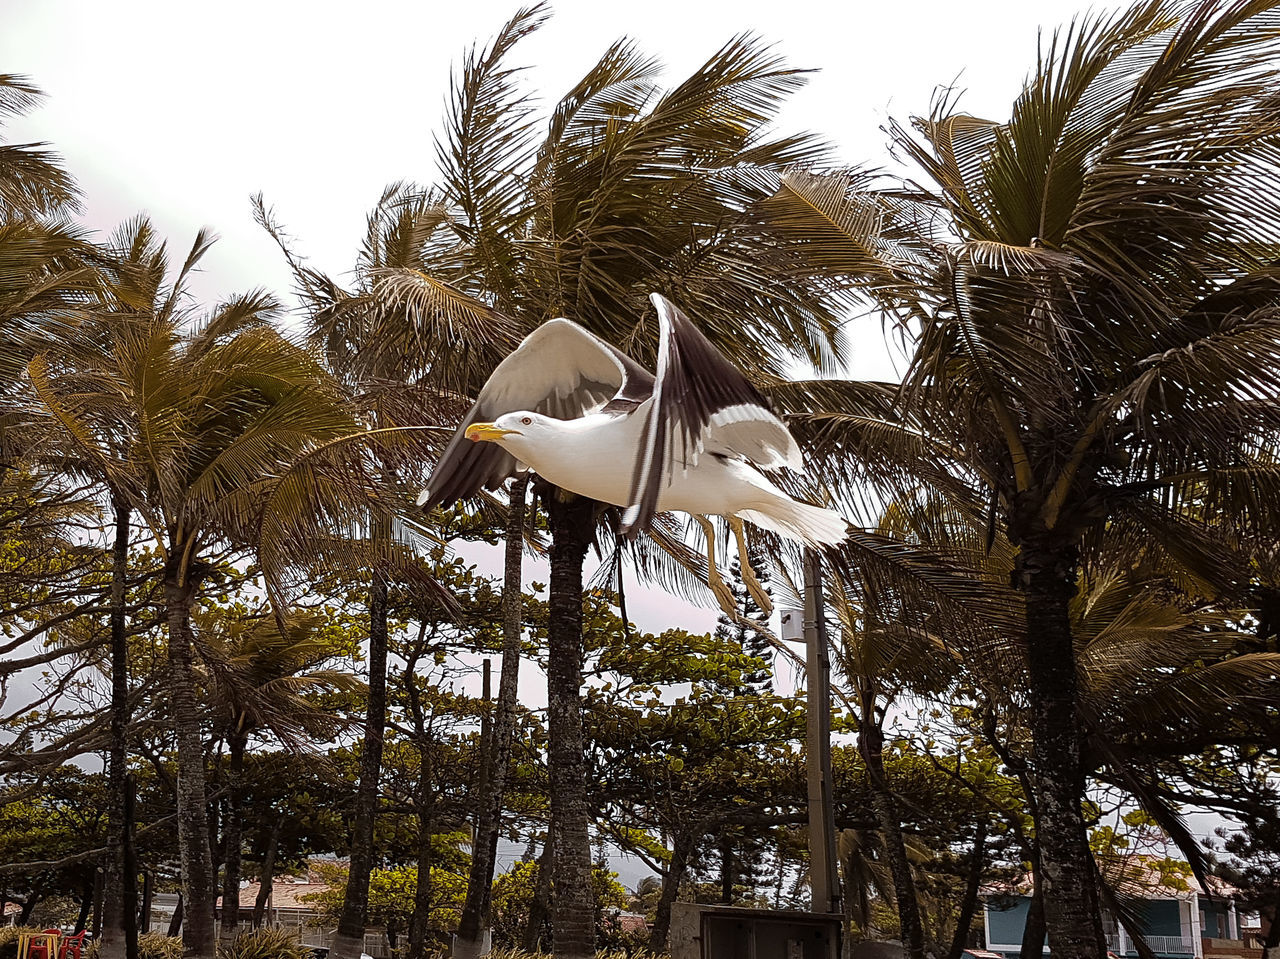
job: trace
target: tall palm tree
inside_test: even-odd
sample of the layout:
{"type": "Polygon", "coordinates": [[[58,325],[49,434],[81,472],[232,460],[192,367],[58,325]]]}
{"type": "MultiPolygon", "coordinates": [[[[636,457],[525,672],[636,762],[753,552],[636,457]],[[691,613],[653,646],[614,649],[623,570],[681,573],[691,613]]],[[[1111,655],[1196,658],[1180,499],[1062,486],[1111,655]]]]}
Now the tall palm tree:
{"type": "MultiPolygon", "coordinates": [[[[70,223],[67,216],[79,211],[79,191],[58,156],[44,149],[44,144],[0,144],[0,379],[5,385],[0,396],[0,471],[35,449],[47,468],[61,458],[49,450],[50,425],[24,383],[25,365],[40,351],[69,344],[68,334],[82,321],[102,286],[118,276],[110,253],[92,244],[84,232],[70,223]]],[[[109,504],[115,520],[110,605],[112,713],[108,769],[110,788],[102,948],[105,959],[118,959],[125,947],[123,822],[125,771],[125,727],[128,721],[124,597],[130,518],[128,505],[117,498],[109,504]]],[[[39,103],[43,93],[25,77],[0,73],[0,129],[8,117],[20,115],[39,103]]]]}
{"type": "Polygon", "coordinates": [[[887,775],[883,757],[885,717],[899,691],[905,686],[920,696],[946,686],[958,668],[954,652],[943,639],[926,628],[904,628],[902,606],[873,591],[866,601],[856,606],[850,599],[858,592],[856,586],[845,585],[837,575],[833,581],[835,607],[841,626],[835,657],[850,686],[858,723],[857,746],[866,768],[874,812],[892,882],[904,949],[912,959],[925,959],[927,952],[926,931],[903,832],[903,811],[887,775]]]}
{"type": "Polygon", "coordinates": [[[125,226],[117,244],[126,251],[130,280],[126,305],[109,325],[86,326],[80,333],[89,340],[81,350],[38,356],[27,370],[40,399],[74,445],[100,469],[113,493],[124,497],[145,526],[161,559],[170,674],[169,705],[177,745],[179,834],[185,904],[184,943],[189,955],[213,956],[214,883],[207,816],[201,717],[192,660],[200,639],[192,627],[191,611],[213,558],[257,545],[263,508],[283,472],[301,454],[316,445],[351,432],[354,427],[337,390],[311,355],[279,334],[267,322],[277,308],[274,299],[260,292],[233,298],[201,318],[184,305],[185,281],[212,241],[202,232],[172,281],[167,282],[168,258],[144,217],[125,226]],[[96,364],[80,367],[66,361],[95,354],[96,364]]]}
{"type": "MultiPolygon", "coordinates": [[[[513,341],[507,319],[468,293],[465,281],[458,286],[426,280],[423,263],[442,255],[440,229],[448,214],[438,199],[408,184],[392,184],[369,216],[351,290],[305,265],[293,251],[262,197],[256,198],[256,218],[276,240],[293,271],[308,322],[310,339],[344,388],[365,429],[334,450],[355,450],[367,482],[363,498],[349,499],[341,520],[360,535],[341,552],[355,568],[370,568],[368,692],[347,884],[332,951],[336,959],[355,959],[362,953],[373,857],[387,696],[388,584],[395,576],[439,592],[416,559],[404,519],[412,498],[405,495],[404,482],[420,473],[422,462],[433,455],[432,432],[442,410],[458,405],[455,396],[464,393],[475,363],[494,362],[513,341]],[[423,282],[406,301],[379,295],[387,278],[414,276],[423,282]]],[[[520,538],[515,543],[518,568],[520,538]]],[[[326,552],[339,544],[330,539],[326,552]]]]}
{"type": "Polygon", "coordinates": [[[882,425],[880,454],[989,505],[991,521],[1018,550],[1014,581],[1023,594],[1034,761],[1031,768],[1050,943],[1056,956],[1095,956],[1106,950],[1081,806],[1086,776],[1070,607],[1081,568],[1105,523],[1122,521],[1186,554],[1200,546],[1204,504],[1230,504],[1233,524],[1249,529],[1274,520],[1241,480],[1273,486],[1280,333],[1280,185],[1272,158],[1280,138],[1275,107],[1275,52],[1280,22],[1273,3],[1148,1],[1123,12],[1083,18],[1049,40],[1007,123],[964,116],[947,97],[912,131],[894,126],[894,141],[932,180],[930,187],[880,191],[835,179],[794,178],[776,198],[779,223],[810,239],[815,256],[832,274],[860,278],[873,299],[905,322],[915,349],[898,410],[882,425]],[[929,465],[921,452],[930,443],[943,452],[929,465]]]}
{"type": "Polygon", "coordinates": [[[232,938],[237,932],[243,816],[243,763],[250,738],[267,732],[295,751],[309,751],[313,743],[329,741],[345,725],[336,714],[317,705],[312,695],[330,690],[353,692],[363,687],[351,674],[319,666],[334,655],[331,645],[315,635],[319,624],[313,616],[293,616],[283,622],[268,609],[253,615],[230,618],[224,609],[203,633],[205,685],[215,714],[215,725],[224,733],[228,747],[227,810],[223,828],[225,851],[223,868],[221,937],[232,938]]]}
{"type": "MultiPolygon", "coordinates": [[[[1127,794],[1177,845],[1203,883],[1208,871],[1204,850],[1178,812],[1179,757],[1201,757],[1205,750],[1274,740],[1277,721],[1269,707],[1280,694],[1280,654],[1267,649],[1239,625],[1258,615],[1215,600],[1215,588],[1199,574],[1208,564],[1247,577],[1251,558],[1231,548],[1231,534],[1202,538],[1201,547],[1216,547],[1209,557],[1191,555],[1192,565],[1119,522],[1105,530],[1081,576],[1070,610],[1084,739],[1083,762],[1088,780],[1127,794]]],[[[1005,765],[1018,772],[1032,809],[1034,793],[1029,778],[1027,637],[1015,622],[983,631],[950,628],[938,604],[898,601],[871,583],[842,584],[836,602],[843,622],[867,623],[892,612],[892,619],[860,633],[856,647],[845,649],[841,661],[860,689],[878,671],[931,698],[954,702],[960,682],[978,695],[974,731],[996,747],[1005,765]],[[857,609],[846,597],[857,596],[857,609]]],[[[896,502],[884,516],[883,527],[898,537],[945,550],[952,564],[967,558],[975,578],[985,582],[993,597],[1019,610],[1022,598],[1007,586],[1017,553],[1001,535],[990,538],[981,517],[946,508],[945,502],[922,494],[920,507],[896,502]]],[[[1107,908],[1141,942],[1141,926],[1100,867],[1098,889],[1107,908]]],[[[1028,955],[1038,955],[1044,943],[1045,927],[1029,918],[1023,943],[1028,955]]],[[[1034,862],[1038,855],[1033,837],[1025,837],[1023,859],[1034,862]]],[[[1044,906],[1044,888],[1032,883],[1033,913],[1044,906]]]]}
{"type": "MultiPolygon", "coordinates": [[[[796,355],[827,371],[833,366],[838,298],[766,228],[760,206],[776,187],[783,168],[822,159],[825,148],[808,135],[770,139],[767,131],[784,99],[805,80],[750,37],[736,37],[684,81],[664,91],[656,82],[660,66],[628,41],[617,42],[555,106],[540,135],[510,56],[519,40],[542,25],[547,10],[537,6],[518,12],[486,49],[474,51],[460,71],[446,128],[438,146],[442,194],[452,216],[443,226],[449,256],[436,258],[423,273],[386,275],[382,295],[410,302],[439,282],[479,284],[478,298],[517,319],[525,332],[553,317],[567,316],[645,362],[655,360],[656,324],[647,316],[649,292],[659,289],[680,303],[727,354],[757,378],[781,377],[796,355]]],[[[581,682],[580,602],[583,559],[601,510],[548,488],[543,494],[553,533],[548,687],[555,860],[555,946],[558,957],[592,953],[587,806],[581,761],[581,723],[577,697],[581,682]]],[[[462,938],[478,932],[482,876],[473,875],[462,938]]]]}
{"type": "MultiPolygon", "coordinates": [[[[135,952],[136,929],[130,920],[135,884],[126,867],[126,838],[131,827],[126,818],[127,731],[130,720],[126,599],[133,506],[110,470],[102,470],[102,461],[118,462],[121,451],[114,435],[97,436],[98,448],[90,455],[63,428],[59,420],[32,390],[24,368],[2,418],[8,456],[24,448],[42,474],[51,477],[75,476],[87,480],[105,509],[113,532],[109,603],[110,725],[108,764],[109,797],[100,948],[107,959],[135,952]],[[9,442],[19,436],[27,442],[9,442]]],[[[34,281],[17,300],[41,318],[31,328],[27,348],[15,351],[11,358],[24,360],[36,369],[44,369],[46,351],[57,350],[68,368],[97,362],[102,343],[95,332],[106,316],[120,307],[132,279],[119,250],[91,248],[71,231],[42,225],[26,239],[40,238],[36,245],[45,250],[28,274],[34,281]],[[71,283],[70,289],[47,282],[54,276],[71,283]]]]}

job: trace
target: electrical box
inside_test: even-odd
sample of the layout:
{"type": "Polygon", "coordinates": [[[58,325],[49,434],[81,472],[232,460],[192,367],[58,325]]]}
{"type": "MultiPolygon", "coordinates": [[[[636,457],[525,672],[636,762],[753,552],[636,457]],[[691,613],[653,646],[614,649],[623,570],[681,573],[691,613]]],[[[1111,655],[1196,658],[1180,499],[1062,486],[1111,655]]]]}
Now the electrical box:
{"type": "Polygon", "coordinates": [[[804,612],[800,609],[782,609],[781,614],[780,637],[783,641],[794,642],[804,642],[804,612]]]}
{"type": "Polygon", "coordinates": [[[672,959],[839,959],[843,917],[836,915],[786,910],[769,910],[675,902],[672,907],[670,953],[672,959]]]}

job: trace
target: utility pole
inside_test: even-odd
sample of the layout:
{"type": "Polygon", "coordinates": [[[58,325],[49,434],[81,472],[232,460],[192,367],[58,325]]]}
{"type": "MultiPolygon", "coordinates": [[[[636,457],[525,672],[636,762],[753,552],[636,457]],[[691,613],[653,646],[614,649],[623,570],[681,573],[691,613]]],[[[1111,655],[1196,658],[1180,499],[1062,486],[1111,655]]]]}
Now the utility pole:
{"type": "MultiPolygon", "coordinates": [[[[493,747],[491,721],[490,715],[492,707],[491,674],[491,660],[487,657],[482,660],[482,697],[484,705],[481,715],[480,744],[481,760],[479,774],[479,794],[483,795],[487,787],[489,768],[489,759],[493,747]]],[[[473,839],[476,837],[475,829],[479,824],[479,814],[477,810],[473,827],[473,839]]]]}
{"type": "Polygon", "coordinates": [[[830,741],[830,662],[824,610],[821,555],[808,547],[804,554],[804,635],[806,644],[807,730],[807,771],[811,896],[811,912],[828,914],[837,913],[842,908],[835,844],[830,741]]]}

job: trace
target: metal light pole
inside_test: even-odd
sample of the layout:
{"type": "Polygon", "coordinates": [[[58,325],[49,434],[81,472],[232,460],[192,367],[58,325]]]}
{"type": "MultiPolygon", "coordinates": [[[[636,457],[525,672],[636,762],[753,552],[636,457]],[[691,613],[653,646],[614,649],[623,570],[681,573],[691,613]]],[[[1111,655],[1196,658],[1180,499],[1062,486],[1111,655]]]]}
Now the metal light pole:
{"type": "Polygon", "coordinates": [[[806,644],[807,730],[807,768],[811,898],[811,912],[831,914],[841,911],[841,899],[835,843],[830,741],[830,660],[824,612],[821,556],[814,549],[806,549],[804,556],[804,635],[806,644]]]}

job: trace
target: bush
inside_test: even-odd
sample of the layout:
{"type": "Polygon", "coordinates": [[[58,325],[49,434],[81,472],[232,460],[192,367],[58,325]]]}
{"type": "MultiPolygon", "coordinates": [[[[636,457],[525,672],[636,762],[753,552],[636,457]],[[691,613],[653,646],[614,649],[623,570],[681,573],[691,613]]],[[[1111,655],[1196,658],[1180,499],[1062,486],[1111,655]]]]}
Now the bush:
{"type": "Polygon", "coordinates": [[[139,959],[182,959],[183,949],[181,937],[172,937],[156,932],[149,932],[139,936],[138,945],[139,959]]]}
{"type": "Polygon", "coordinates": [[[218,953],[219,959],[310,959],[312,950],[302,945],[296,935],[286,930],[275,928],[265,927],[254,931],[241,934],[230,941],[219,944],[218,953]]]}
{"type": "Polygon", "coordinates": [[[39,932],[42,930],[31,927],[5,926],[0,928],[0,959],[16,959],[18,938],[23,933],[39,932]]]}

